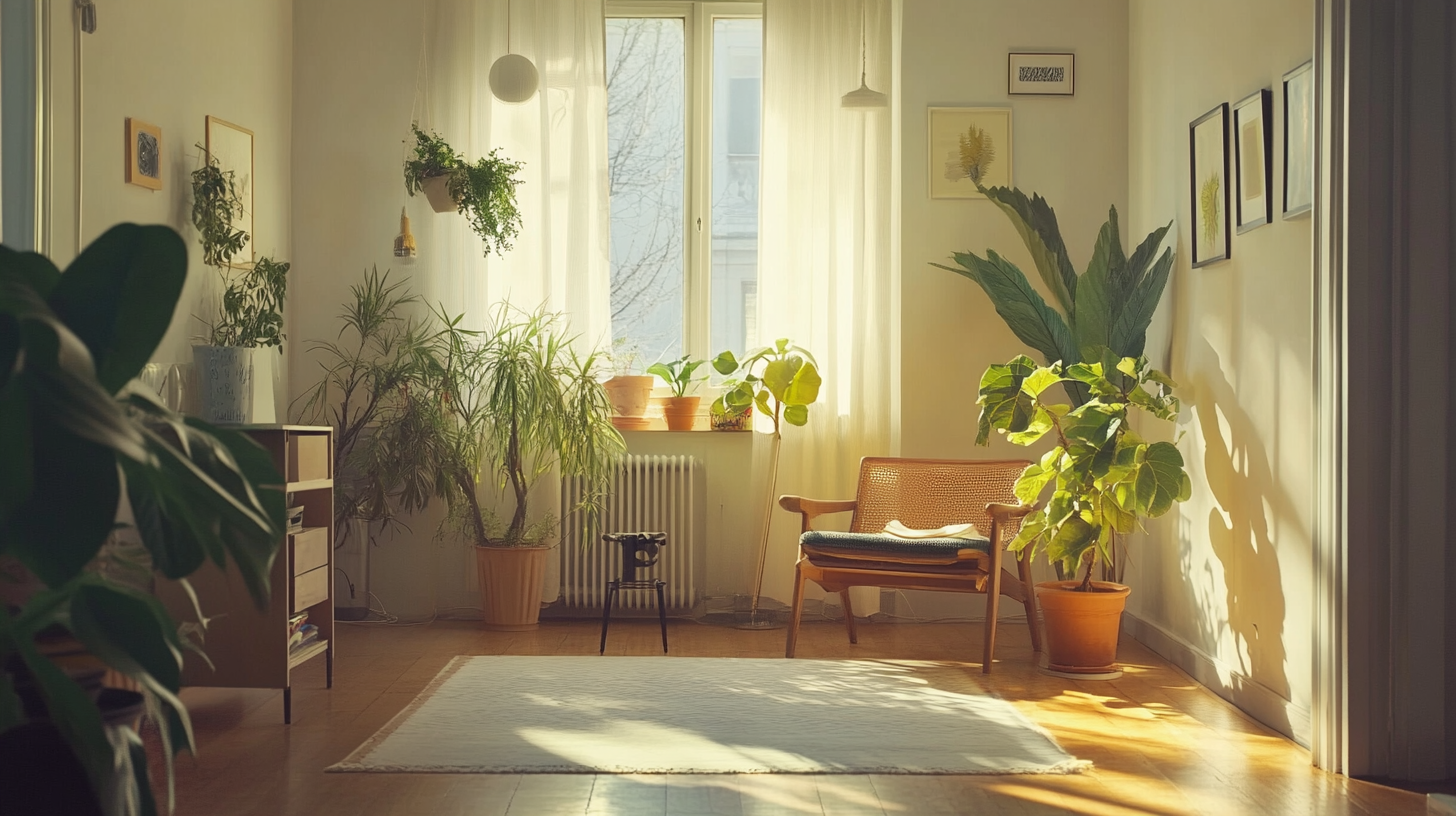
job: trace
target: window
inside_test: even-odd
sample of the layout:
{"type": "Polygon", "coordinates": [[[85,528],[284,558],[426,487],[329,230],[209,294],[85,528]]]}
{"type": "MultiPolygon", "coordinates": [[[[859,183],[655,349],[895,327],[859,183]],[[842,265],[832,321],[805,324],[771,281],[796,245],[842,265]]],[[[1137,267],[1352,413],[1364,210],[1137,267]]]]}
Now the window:
{"type": "Polygon", "coordinates": [[[758,181],[762,71],[762,20],[757,3],[662,3],[608,4],[606,51],[609,189],[611,214],[611,303],[613,340],[618,346],[637,351],[645,362],[687,355],[706,358],[728,348],[740,353],[757,344],[755,311],[758,265],[758,181]]]}

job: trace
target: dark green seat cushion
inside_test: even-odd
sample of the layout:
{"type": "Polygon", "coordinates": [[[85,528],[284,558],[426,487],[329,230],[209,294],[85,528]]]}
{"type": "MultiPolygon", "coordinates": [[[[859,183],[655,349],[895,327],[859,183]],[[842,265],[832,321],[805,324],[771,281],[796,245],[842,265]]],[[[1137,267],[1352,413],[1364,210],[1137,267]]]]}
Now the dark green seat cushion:
{"type": "Polygon", "coordinates": [[[953,556],[958,550],[971,549],[990,552],[990,541],[986,539],[939,538],[921,539],[905,539],[882,533],[854,533],[827,531],[809,531],[801,535],[799,543],[816,547],[869,552],[953,556]]]}

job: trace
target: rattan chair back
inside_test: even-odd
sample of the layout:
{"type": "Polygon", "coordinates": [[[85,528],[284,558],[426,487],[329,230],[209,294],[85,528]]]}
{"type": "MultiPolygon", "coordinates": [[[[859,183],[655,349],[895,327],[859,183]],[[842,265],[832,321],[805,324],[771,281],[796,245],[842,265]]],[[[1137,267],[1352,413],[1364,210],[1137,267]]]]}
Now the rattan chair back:
{"type": "MultiPolygon", "coordinates": [[[[1013,488],[1018,476],[1031,463],[1017,460],[987,461],[964,461],[865,457],[861,463],[855,509],[849,531],[866,533],[881,532],[889,521],[897,520],[913,529],[934,529],[950,524],[973,523],[980,532],[989,536],[993,527],[985,506],[990,503],[1017,504],[1013,488]]],[[[1019,531],[1019,521],[1002,530],[1004,541],[1019,531]]]]}

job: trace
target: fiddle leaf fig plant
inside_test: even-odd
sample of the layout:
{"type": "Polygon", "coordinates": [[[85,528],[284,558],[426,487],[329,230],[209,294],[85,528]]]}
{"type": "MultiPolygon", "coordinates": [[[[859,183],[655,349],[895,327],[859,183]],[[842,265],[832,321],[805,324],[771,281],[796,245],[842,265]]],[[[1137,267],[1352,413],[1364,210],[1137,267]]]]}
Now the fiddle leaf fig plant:
{"type": "Polygon", "coordinates": [[[1133,409],[1165,421],[1175,421],[1180,406],[1171,379],[1149,366],[1146,358],[1121,357],[1103,348],[1100,362],[1039,366],[1024,354],[987,370],[980,383],[978,444],[987,445],[993,429],[1017,445],[1033,445],[1049,435],[1055,446],[1022,473],[1013,489],[1020,502],[1030,505],[1051,494],[1026,520],[1008,548],[1018,553],[1030,546],[1032,555],[1043,553],[1070,576],[1084,560],[1087,571],[1078,591],[1092,591],[1093,566],[1099,558],[1113,565],[1115,536],[1139,529],[1141,517],[1156,518],[1190,496],[1191,484],[1176,444],[1165,441],[1150,442],[1131,429],[1128,416],[1133,409]],[[1072,384],[1085,390],[1089,397],[1078,406],[1057,397],[1056,384],[1072,384]]]}
{"type": "Polygon", "coordinates": [[[660,362],[654,363],[647,368],[647,373],[660,377],[670,388],[674,397],[679,398],[687,396],[687,391],[696,383],[702,381],[705,377],[694,378],[693,373],[707,362],[703,360],[694,360],[689,356],[685,356],[680,359],[665,363],[660,362]]]}
{"type": "Polygon", "coordinates": [[[760,412],[772,419],[774,435],[780,435],[780,420],[795,426],[804,426],[808,420],[808,406],[817,401],[822,381],[816,362],[811,353],[787,339],[778,339],[773,345],[757,349],[739,362],[731,350],[722,352],[712,362],[714,369],[724,376],[738,376],[732,385],[723,392],[710,410],[725,415],[740,413],[750,405],[757,405],[760,412]]]}

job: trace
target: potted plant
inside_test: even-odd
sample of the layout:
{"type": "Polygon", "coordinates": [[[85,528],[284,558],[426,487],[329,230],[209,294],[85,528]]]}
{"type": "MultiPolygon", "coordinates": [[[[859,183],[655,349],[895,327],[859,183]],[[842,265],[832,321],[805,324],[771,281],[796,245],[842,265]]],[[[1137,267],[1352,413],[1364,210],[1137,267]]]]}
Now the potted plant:
{"type": "Polygon", "coordinates": [[[435,212],[457,211],[467,217],[473,230],[483,242],[485,256],[510,250],[521,225],[521,216],[516,204],[515,191],[521,180],[518,175],[524,164],[500,156],[498,147],[472,165],[437,134],[424,132],[417,125],[412,125],[415,142],[413,154],[404,164],[404,178],[407,191],[411,196],[423,191],[435,212]]]}
{"type": "Polygon", "coordinates": [[[219,423],[273,422],[272,361],[259,356],[258,349],[276,347],[281,355],[284,302],[290,265],[264,256],[251,265],[234,269],[231,261],[250,237],[233,225],[243,207],[233,172],[222,170],[216,158],[200,147],[204,164],[191,175],[194,195],[192,219],[200,238],[204,262],[216,268],[224,288],[215,319],[207,325],[207,344],[193,346],[194,363],[200,388],[203,419],[219,423]]]}
{"type": "Polygon", "coordinates": [[[1037,504],[1007,548],[1018,553],[1028,547],[1062,566],[1062,574],[1075,577],[1078,567],[1086,569],[1081,579],[1041,583],[1036,586],[1043,611],[1050,670],[1088,675],[1115,671],[1120,618],[1130,588],[1117,582],[1092,580],[1097,563],[1116,564],[1116,538],[1139,529],[1141,517],[1156,518],[1190,496],[1191,484],[1177,445],[1166,441],[1149,442],[1130,427],[1129,418],[1134,410],[1171,423],[1180,406],[1172,391],[1176,384],[1141,358],[1119,357],[1104,348],[1100,362],[1039,366],[1023,354],[1004,365],[992,365],[981,380],[978,444],[987,445],[993,428],[1018,445],[1032,445],[1047,437],[1055,446],[1021,474],[1013,490],[1023,505],[1037,504]],[[1077,406],[1057,397],[1059,383],[1085,391],[1087,398],[1077,406]]]}
{"type": "Polygon", "coordinates": [[[546,312],[519,313],[504,305],[494,312],[492,330],[478,333],[461,328],[462,318],[442,318],[443,328],[432,338],[426,380],[440,419],[436,426],[443,455],[440,488],[450,506],[449,525],[475,544],[486,627],[511,630],[535,628],[539,618],[541,580],[547,551],[558,533],[555,515],[531,513],[528,502],[532,485],[547,473],[584,477],[589,486],[581,506],[590,524],[598,518],[614,467],[625,450],[623,439],[611,423],[611,407],[596,374],[603,357],[597,353],[578,355],[560,317],[546,312]],[[508,523],[501,523],[479,500],[476,486],[482,470],[490,474],[512,510],[508,523]]]}
{"type": "Polygon", "coordinates": [[[364,281],[351,287],[351,300],[345,304],[337,340],[316,342],[309,348],[317,357],[321,375],[316,387],[301,397],[300,421],[331,425],[336,429],[334,450],[336,550],[349,557],[340,571],[344,584],[335,616],[343,620],[367,618],[371,532],[376,524],[383,531],[400,523],[397,516],[422,510],[434,494],[440,459],[433,414],[424,377],[430,325],[405,314],[420,305],[405,281],[391,282],[375,268],[365,272],[364,281]]]}
{"type": "Polygon", "coordinates": [[[724,376],[736,377],[736,384],[719,398],[725,409],[754,405],[771,421],[772,440],[768,489],[766,493],[755,579],[748,620],[742,624],[744,628],[769,628],[777,624],[757,616],[774,503],[783,423],[798,426],[806,425],[809,418],[809,406],[816,402],[822,383],[816,362],[810,353],[790,340],[781,338],[772,345],[753,350],[740,362],[731,350],[720,353],[712,362],[714,369],[724,376]]]}
{"type": "Polygon", "coordinates": [[[637,373],[640,354],[636,346],[624,338],[619,338],[614,342],[611,357],[613,376],[603,383],[615,416],[632,421],[624,422],[614,419],[614,424],[623,428],[640,427],[646,424],[645,416],[655,381],[654,375],[637,373]]]}
{"type": "Polygon", "coordinates": [[[62,275],[44,256],[0,248],[0,497],[0,559],[7,574],[23,573],[32,583],[0,604],[0,795],[7,814],[60,813],[155,814],[158,806],[149,782],[148,753],[132,725],[136,693],[104,691],[89,664],[102,664],[134,681],[160,734],[169,787],[174,753],[193,749],[191,723],[179,697],[182,649],[192,647],[155,597],[111,578],[95,564],[115,526],[122,497],[130,504],[137,533],[155,570],[181,581],[209,559],[241,570],[254,601],[264,609],[271,599],[267,577],[286,523],[283,492],[263,487],[283,483],[268,454],[245,436],[167,411],[146,388],[128,385],[149,360],[169,326],[187,274],[186,248],[179,235],[167,227],[124,224],[110,229],[82,252],[62,275]]]}
{"type": "Polygon", "coordinates": [[[694,372],[707,361],[695,360],[686,355],[668,363],[658,362],[647,367],[647,373],[661,378],[670,388],[672,395],[664,401],[664,417],[669,431],[690,431],[695,423],[700,397],[687,395],[687,390],[707,377],[694,378],[694,372]]]}
{"type": "Polygon", "coordinates": [[[721,384],[721,392],[710,406],[709,411],[710,429],[717,431],[751,431],[752,424],[754,395],[743,379],[729,378],[721,384]]]}

